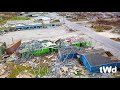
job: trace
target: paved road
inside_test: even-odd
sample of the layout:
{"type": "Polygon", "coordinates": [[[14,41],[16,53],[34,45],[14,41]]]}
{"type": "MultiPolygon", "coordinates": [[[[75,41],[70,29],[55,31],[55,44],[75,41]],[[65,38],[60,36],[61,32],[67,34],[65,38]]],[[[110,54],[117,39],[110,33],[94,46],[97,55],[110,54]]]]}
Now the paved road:
{"type": "Polygon", "coordinates": [[[115,41],[114,41],[110,39],[100,35],[95,32],[96,31],[91,30],[91,28],[89,28],[82,26],[79,25],[69,21],[65,19],[64,20],[62,16],[57,16],[56,15],[55,13],[50,15],[53,16],[61,20],[61,21],[65,21],[65,25],[71,28],[79,30],[83,33],[91,37],[95,40],[101,43],[107,47],[108,47],[114,50],[114,51],[120,55],[120,44],[115,41]]]}
{"type": "Polygon", "coordinates": [[[91,30],[89,30],[91,29],[83,26],[81,26],[79,25],[68,21],[66,20],[65,19],[66,24],[64,24],[71,28],[79,30],[85,34],[92,37],[92,38],[101,43],[102,43],[107,46],[111,48],[116,50],[116,51],[120,52],[120,44],[110,39],[103,36],[99,35],[95,32],[91,30]]]}

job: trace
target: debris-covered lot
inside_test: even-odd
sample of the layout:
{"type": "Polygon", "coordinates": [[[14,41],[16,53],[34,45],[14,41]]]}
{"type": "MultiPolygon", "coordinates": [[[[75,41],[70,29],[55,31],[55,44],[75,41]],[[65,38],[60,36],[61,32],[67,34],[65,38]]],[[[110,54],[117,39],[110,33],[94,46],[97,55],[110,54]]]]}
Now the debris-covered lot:
{"type": "MultiPolygon", "coordinates": [[[[16,52],[11,55],[4,55],[2,58],[0,66],[1,73],[0,76],[2,78],[110,78],[117,77],[117,75],[111,74],[105,74],[94,72],[89,72],[83,64],[80,59],[81,58],[77,58],[65,59],[64,61],[60,61],[58,57],[59,56],[59,52],[53,51],[49,51],[45,52],[46,50],[41,48],[43,48],[43,45],[45,49],[45,47],[49,48],[48,47],[46,42],[51,42],[48,40],[43,40],[42,42],[33,40],[34,41],[27,42],[23,42],[20,46],[16,51],[16,52]],[[38,53],[37,52],[38,49],[40,49],[38,50],[42,49],[43,51],[44,52],[38,53]],[[32,54],[31,51],[32,51],[36,52],[35,54],[32,54]],[[45,45],[41,43],[46,43],[46,47],[45,45]],[[38,45],[40,46],[41,44],[41,47],[37,47],[38,45]],[[29,52],[30,53],[23,53],[25,52],[29,52]],[[31,45],[33,46],[28,46],[31,45]],[[23,54],[20,54],[21,53],[23,54]]],[[[89,43],[90,47],[83,47],[83,49],[81,47],[80,53],[84,49],[86,51],[88,51],[92,49],[91,44],[90,45],[89,43]]],[[[70,51],[65,52],[68,54],[70,54],[70,51]]],[[[53,43],[56,44],[53,46],[58,47],[57,44],[53,43]]],[[[93,53],[92,56],[94,59],[93,53]]],[[[100,45],[96,43],[98,46],[100,45]]],[[[52,44],[47,44],[50,45],[52,44]]],[[[65,44],[60,44],[63,45],[65,44]]],[[[81,38],[80,40],[82,40],[81,38]]],[[[67,45],[66,47],[68,47],[67,45]]],[[[75,50],[74,52],[76,52],[75,50]]],[[[107,55],[106,57],[108,57],[107,55]]]]}
{"type": "Polygon", "coordinates": [[[33,59],[29,61],[24,62],[20,64],[15,64],[12,62],[8,62],[4,64],[0,64],[0,71],[1,69],[0,77],[3,78],[110,78],[115,77],[111,74],[107,74],[93,73],[88,72],[85,67],[81,64],[82,63],[78,61],[80,60],[71,59],[67,62],[59,62],[58,63],[56,54],[50,54],[52,55],[48,55],[43,57],[36,57],[33,59]]]}
{"type": "MultiPolygon", "coordinates": [[[[101,71],[100,67],[105,66],[113,66],[109,68],[114,67],[120,68],[120,59],[119,52],[116,53],[115,50],[108,45],[108,47],[105,45],[92,38],[92,34],[88,35],[85,34],[81,32],[82,30],[81,31],[65,25],[65,20],[64,21],[64,23],[60,20],[53,18],[57,14],[53,13],[27,13],[23,13],[16,16],[18,17],[14,16],[11,21],[5,21],[8,22],[4,25],[3,25],[0,31],[0,78],[116,78],[120,77],[120,73],[119,70],[115,73],[111,73],[109,69],[107,73],[103,73],[103,71],[101,71]],[[9,29],[9,31],[3,30],[9,27],[9,25],[13,27],[9,29]],[[24,16],[19,16],[22,15],[24,16]],[[23,21],[18,21],[21,20],[23,21]]],[[[80,22],[82,26],[86,27],[87,23],[86,22],[90,21],[95,20],[102,17],[103,14],[107,16],[101,19],[109,19],[114,18],[112,13],[84,13],[74,12],[76,13],[71,13],[65,12],[67,13],[59,13],[59,15],[64,16],[65,16],[64,19],[66,18],[70,21],[74,23],[73,27],[76,21],[76,23],[80,22]],[[82,21],[84,18],[85,22],[82,21]]],[[[117,26],[119,26],[119,23],[109,22],[103,20],[95,22],[98,26],[93,26],[93,28],[97,28],[98,30],[105,30],[105,32],[100,32],[98,33],[100,34],[104,33],[108,36],[106,33],[106,31],[110,33],[120,34],[117,32],[119,32],[118,28],[113,31],[110,30],[114,27],[110,26],[110,25],[117,26]],[[101,26],[99,25],[98,24],[101,24],[101,26]],[[105,23],[105,25],[102,24],[105,23]]],[[[110,37],[109,38],[114,40],[116,41],[120,41],[119,36],[119,34],[118,38],[110,37]]],[[[97,38],[101,40],[103,39],[101,38],[97,38]]],[[[87,30],[90,32],[92,31],[87,30]]],[[[83,29],[85,28],[80,28],[83,29]]]]}

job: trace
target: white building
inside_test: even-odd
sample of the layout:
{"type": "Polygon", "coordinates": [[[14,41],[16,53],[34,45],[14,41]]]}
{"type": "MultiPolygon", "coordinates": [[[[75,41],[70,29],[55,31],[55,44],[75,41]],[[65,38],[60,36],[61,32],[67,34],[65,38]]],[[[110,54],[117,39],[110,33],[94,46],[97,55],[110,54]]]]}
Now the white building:
{"type": "Polygon", "coordinates": [[[50,24],[50,20],[52,20],[48,17],[45,17],[42,16],[34,18],[34,21],[37,22],[41,21],[45,24],[50,24]]]}

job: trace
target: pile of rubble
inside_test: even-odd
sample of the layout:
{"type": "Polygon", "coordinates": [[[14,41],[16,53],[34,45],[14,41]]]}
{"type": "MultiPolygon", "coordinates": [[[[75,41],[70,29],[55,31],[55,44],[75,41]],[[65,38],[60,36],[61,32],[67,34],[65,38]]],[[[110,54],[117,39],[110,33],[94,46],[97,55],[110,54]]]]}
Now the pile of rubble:
{"type": "Polygon", "coordinates": [[[13,27],[8,27],[10,28],[2,27],[6,29],[0,30],[0,35],[3,35],[8,33],[9,32],[17,31],[17,29],[13,27]]]}
{"type": "Polygon", "coordinates": [[[119,37],[117,38],[110,38],[110,39],[120,42],[120,38],[119,37]]]}
{"type": "MultiPolygon", "coordinates": [[[[25,60],[15,55],[17,54],[12,54],[10,57],[6,58],[6,62],[4,65],[4,63],[0,64],[0,77],[9,78],[9,77],[22,78],[108,78],[115,77],[111,75],[113,74],[108,74],[96,73],[88,72],[85,67],[80,60],[81,59],[69,59],[62,62],[59,60],[58,59],[58,54],[56,53],[50,53],[52,54],[48,54],[40,56],[35,56],[31,58],[28,59],[30,60],[25,60]],[[12,65],[6,65],[6,63],[12,63],[14,64],[12,65]],[[19,68],[17,68],[15,70],[15,66],[19,68]],[[14,74],[15,72],[15,75],[11,75],[14,74]]],[[[21,45],[18,49],[19,50],[30,49],[31,51],[34,50],[39,49],[44,46],[43,43],[52,42],[47,40],[42,41],[38,41],[34,40],[30,42],[26,42],[21,45]]]]}
{"type": "Polygon", "coordinates": [[[9,71],[7,70],[7,66],[4,64],[0,64],[0,78],[8,78],[9,76],[9,71]]]}
{"type": "Polygon", "coordinates": [[[34,40],[30,42],[25,42],[21,44],[21,46],[17,49],[21,50],[25,50],[24,49],[32,51],[38,49],[42,48],[41,42],[39,41],[34,40]]]}
{"type": "Polygon", "coordinates": [[[51,45],[55,46],[57,45],[53,42],[49,40],[37,41],[39,40],[33,40],[29,42],[26,42],[22,43],[20,47],[19,46],[18,51],[24,51],[25,52],[27,50],[32,51],[42,49],[40,48],[50,47],[51,45]]]}
{"type": "Polygon", "coordinates": [[[2,35],[6,34],[6,32],[2,30],[0,30],[0,35],[2,35]]]}
{"type": "Polygon", "coordinates": [[[60,62],[57,60],[57,56],[53,55],[51,59],[53,61],[49,62],[50,67],[50,71],[49,75],[42,77],[45,78],[110,78],[113,76],[111,74],[107,74],[95,73],[88,72],[85,67],[84,67],[80,61],[81,60],[69,59],[68,61],[64,62],[60,62]]]}
{"type": "Polygon", "coordinates": [[[35,78],[35,76],[33,74],[29,73],[28,73],[25,71],[16,76],[16,78],[35,78]]]}
{"type": "MultiPolygon", "coordinates": [[[[19,65],[23,67],[32,67],[28,69],[24,69],[23,71],[19,70],[19,69],[18,67],[18,71],[21,71],[17,74],[16,74],[15,78],[110,78],[115,77],[111,74],[107,74],[97,73],[88,72],[85,67],[79,59],[70,59],[66,61],[62,62],[59,61],[57,57],[57,54],[52,54],[48,55],[40,57],[35,57],[32,59],[28,61],[23,62],[20,64],[19,65]],[[31,71],[35,72],[33,73],[29,72],[31,71]],[[46,71],[46,69],[47,67],[48,68],[47,70],[49,71],[46,71]],[[37,70],[39,71],[36,71],[37,70]],[[42,70],[44,71],[41,71],[42,70]],[[41,75],[43,76],[40,76],[41,75]]],[[[8,78],[9,77],[9,73],[11,70],[9,65],[9,67],[4,64],[0,64],[0,77],[8,78]]],[[[15,65],[17,65],[16,63],[15,65]]]]}
{"type": "Polygon", "coordinates": [[[76,62],[76,61],[71,59],[71,61],[70,59],[68,63],[58,62],[54,62],[50,64],[52,64],[51,67],[52,65],[51,69],[52,69],[51,77],[58,78],[76,78],[82,76],[86,77],[85,76],[85,72],[84,68],[77,63],[76,62]]]}

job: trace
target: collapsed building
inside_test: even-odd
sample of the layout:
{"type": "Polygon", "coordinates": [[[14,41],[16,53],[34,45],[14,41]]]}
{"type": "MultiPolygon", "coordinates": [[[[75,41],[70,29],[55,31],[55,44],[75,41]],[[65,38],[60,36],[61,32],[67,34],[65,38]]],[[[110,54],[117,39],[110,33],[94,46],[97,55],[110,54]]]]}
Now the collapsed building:
{"type": "MultiPolygon", "coordinates": [[[[13,49],[15,53],[19,59],[18,60],[14,60],[15,63],[27,61],[25,60],[31,60],[30,58],[37,56],[40,56],[52,53],[57,53],[58,61],[62,62],[66,62],[70,59],[76,59],[83,63],[83,64],[89,72],[99,72],[99,68],[102,66],[108,67],[109,66],[115,67],[115,66],[119,68],[120,68],[120,61],[108,51],[106,51],[103,49],[93,49],[91,44],[92,43],[88,42],[83,41],[85,42],[74,43],[70,45],[66,46],[66,43],[65,45],[64,40],[59,40],[55,42],[50,40],[45,40],[41,41],[35,40],[31,40],[33,41],[27,42],[22,43],[19,47],[17,44],[14,49],[12,46],[12,49],[8,48],[6,48],[13,51],[13,49]],[[16,48],[17,47],[19,48],[16,48]]],[[[19,43],[20,43],[19,41],[18,45],[19,43]]]]}
{"type": "Polygon", "coordinates": [[[21,44],[19,48],[18,48],[16,52],[20,55],[21,58],[25,58],[25,59],[30,57],[31,55],[38,56],[52,52],[56,51],[57,49],[56,50],[57,46],[53,41],[47,40],[40,41],[34,40],[33,40],[29,42],[25,42],[21,44]]]}
{"type": "Polygon", "coordinates": [[[16,29],[21,30],[25,30],[28,29],[26,30],[35,29],[43,28],[42,23],[33,23],[29,24],[20,24],[16,25],[16,29]]]}
{"type": "Polygon", "coordinates": [[[95,50],[95,49],[88,50],[88,51],[83,48],[73,47],[65,47],[67,48],[63,48],[59,49],[58,54],[59,52],[58,59],[61,61],[67,61],[69,59],[76,58],[74,59],[79,59],[79,62],[80,60],[89,72],[98,72],[100,71],[100,67],[104,66],[107,67],[111,67],[109,66],[113,67],[117,66],[115,67],[120,68],[120,61],[115,57],[108,51],[106,51],[102,49],[95,50]]]}
{"type": "Polygon", "coordinates": [[[51,23],[47,24],[39,23],[32,23],[30,24],[25,24],[27,25],[23,24],[20,24],[16,25],[16,29],[21,30],[30,30],[33,29],[31,30],[35,29],[48,28],[53,27],[60,26],[60,23],[51,23]]]}
{"type": "Polygon", "coordinates": [[[46,28],[60,26],[62,23],[58,20],[53,20],[55,19],[50,20],[52,19],[48,17],[44,17],[40,16],[42,17],[36,17],[32,19],[34,20],[22,20],[18,21],[18,20],[7,21],[7,23],[3,26],[6,27],[14,27],[18,30],[26,30],[35,29],[46,28]]]}
{"type": "Polygon", "coordinates": [[[91,51],[88,53],[89,52],[85,53],[83,53],[79,56],[81,56],[80,59],[85,66],[89,72],[100,72],[100,67],[104,67],[102,66],[106,67],[110,67],[110,66],[114,68],[115,67],[120,68],[120,61],[115,57],[108,51],[103,50],[99,49],[101,50],[95,50],[91,51]]]}

